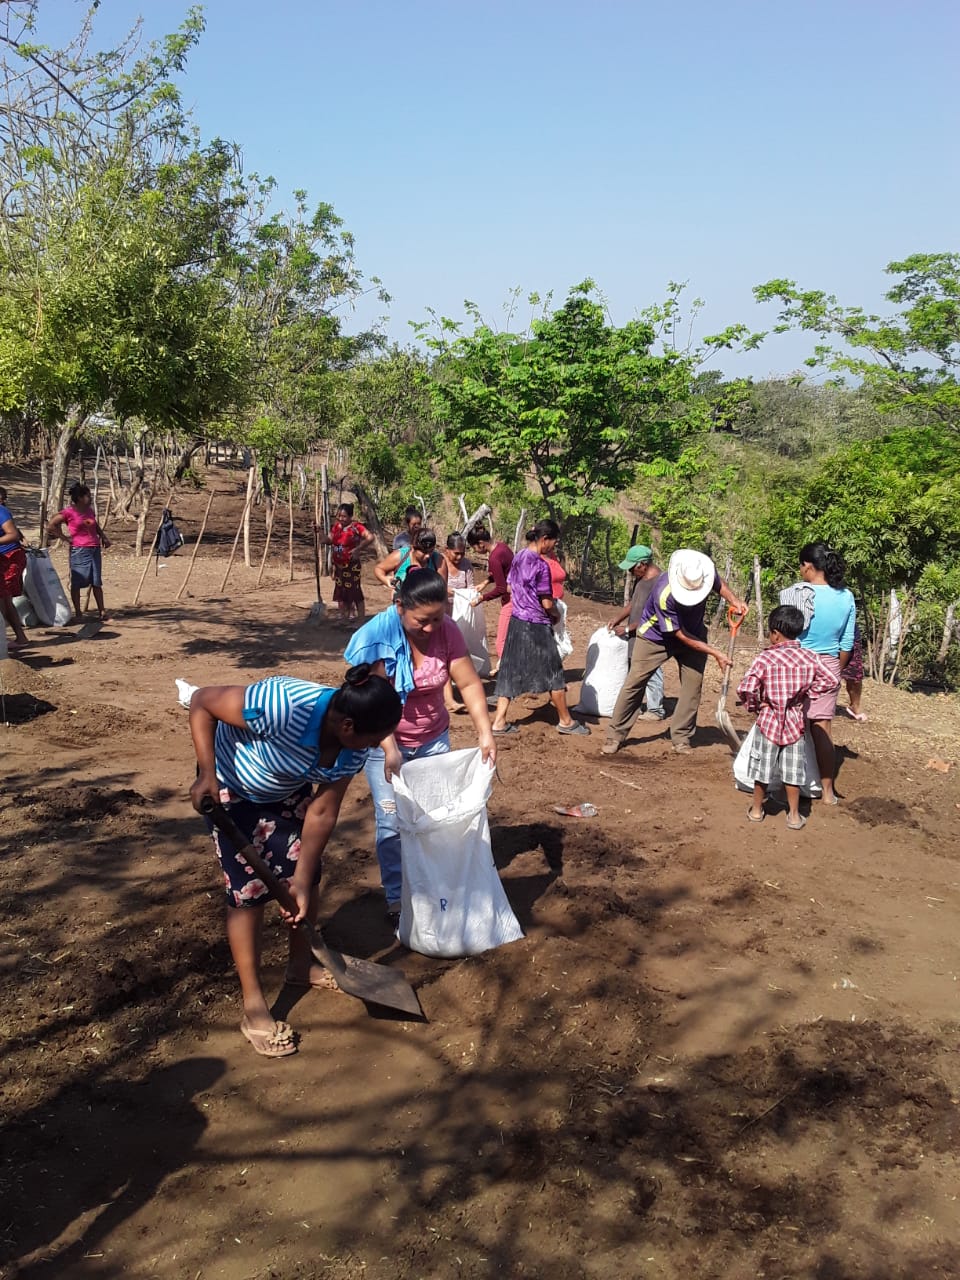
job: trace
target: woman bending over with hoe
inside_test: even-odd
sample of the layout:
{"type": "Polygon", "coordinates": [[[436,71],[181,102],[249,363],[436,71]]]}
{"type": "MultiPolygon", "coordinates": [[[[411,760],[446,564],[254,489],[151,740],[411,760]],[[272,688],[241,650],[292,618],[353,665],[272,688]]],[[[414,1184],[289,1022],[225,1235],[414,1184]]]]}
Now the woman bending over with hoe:
{"type": "MultiPolygon", "coordinates": [[[[313,962],[307,933],[294,927],[302,920],[317,922],[321,857],[337,821],[343,797],[352,778],[364,768],[369,750],[394,731],[402,713],[401,700],[390,683],[362,665],[349,669],[339,690],[286,676],[271,677],[248,686],[212,686],[195,690],[190,705],[190,726],[198,763],[198,775],[189,795],[198,813],[206,796],[225,807],[240,830],[278,877],[287,881],[299,908],[296,917],[280,912],[291,927],[287,985],[326,988],[336,985],[323,968],[313,962]]],[[[296,1035],[287,1023],[274,1020],[263,991],[260,969],[262,927],[268,892],[263,882],[208,819],[223,876],[227,899],[226,933],[241,985],[244,1014],[240,1029],[257,1053],[271,1058],[296,1053],[296,1035]]]]}

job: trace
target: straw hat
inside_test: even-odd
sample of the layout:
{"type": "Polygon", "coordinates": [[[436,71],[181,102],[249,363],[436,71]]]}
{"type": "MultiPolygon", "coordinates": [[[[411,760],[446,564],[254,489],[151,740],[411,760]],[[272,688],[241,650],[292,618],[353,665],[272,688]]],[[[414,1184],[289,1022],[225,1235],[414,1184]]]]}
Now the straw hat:
{"type": "Polygon", "coordinates": [[[705,600],[713,588],[716,571],[713,561],[704,553],[689,549],[679,549],[671,555],[667,570],[671,592],[676,602],[681,605],[690,606],[698,604],[705,600]]]}

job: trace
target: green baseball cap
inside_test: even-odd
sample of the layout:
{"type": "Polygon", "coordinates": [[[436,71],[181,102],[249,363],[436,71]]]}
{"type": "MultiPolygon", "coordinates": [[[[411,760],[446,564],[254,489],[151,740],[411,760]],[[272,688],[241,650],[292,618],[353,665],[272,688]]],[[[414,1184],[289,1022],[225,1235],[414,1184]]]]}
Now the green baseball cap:
{"type": "Polygon", "coordinates": [[[653,553],[650,547],[643,545],[636,545],[629,548],[624,560],[620,562],[618,567],[622,570],[627,571],[639,564],[647,564],[651,562],[653,558],[653,553]]]}

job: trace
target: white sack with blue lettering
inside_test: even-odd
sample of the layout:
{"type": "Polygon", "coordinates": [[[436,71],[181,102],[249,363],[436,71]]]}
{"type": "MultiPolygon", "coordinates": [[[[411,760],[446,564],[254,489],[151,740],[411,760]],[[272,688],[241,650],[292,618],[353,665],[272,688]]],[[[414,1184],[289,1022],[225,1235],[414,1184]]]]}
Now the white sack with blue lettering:
{"type": "Polygon", "coordinates": [[[480,749],[475,748],[412,760],[394,778],[402,859],[401,911],[398,938],[408,949],[428,956],[455,957],[474,955],[520,938],[524,935],[509,903],[493,860],[486,807],[495,771],[482,761],[480,749]]]}

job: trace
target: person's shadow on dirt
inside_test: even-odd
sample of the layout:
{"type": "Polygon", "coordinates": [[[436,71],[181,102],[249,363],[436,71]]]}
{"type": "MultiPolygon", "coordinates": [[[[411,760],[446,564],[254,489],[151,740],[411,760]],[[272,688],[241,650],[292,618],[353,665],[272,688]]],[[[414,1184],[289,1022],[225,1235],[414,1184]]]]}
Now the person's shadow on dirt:
{"type": "Polygon", "coordinates": [[[164,1180],[187,1164],[208,1123],[194,1100],[223,1075],[227,1064],[220,1058],[196,1058],[155,1069],[141,1081],[123,1081],[82,1091],[71,1090],[43,1109],[43,1129],[30,1125],[31,1162],[21,1165],[18,1189],[9,1196],[5,1216],[21,1225],[10,1270],[3,1273],[17,1280],[52,1280],[69,1275],[84,1256],[93,1255],[114,1230],[151,1200],[164,1180]]]}

